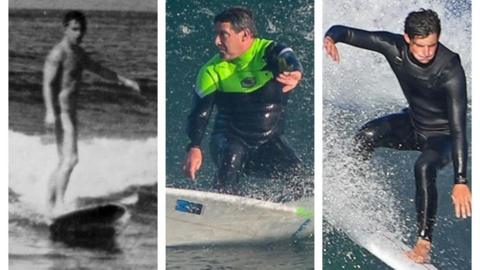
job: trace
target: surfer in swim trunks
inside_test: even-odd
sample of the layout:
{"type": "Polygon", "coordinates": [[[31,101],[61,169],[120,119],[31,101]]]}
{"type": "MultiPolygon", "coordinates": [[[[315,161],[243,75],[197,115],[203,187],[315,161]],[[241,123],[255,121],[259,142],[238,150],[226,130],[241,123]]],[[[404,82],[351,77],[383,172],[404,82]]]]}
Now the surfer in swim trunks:
{"type": "Polygon", "coordinates": [[[409,106],[400,112],[375,119],[365,124],[355,136],[356,148],[364,158],[369,158],[376,147],[386,147],[401,150],[416,150],[421,152],[414,166],[416,186],[416,195],[415,199],[417,215],[418,239],[413,249],[407,253],[408,257],[419,263],[428,262],[431,248],[432,233],[437,207],[437,196],[436,181],[437,171],[453,160],[454,176],[451,197],[453,201],[456,216],[464,218],[471,216],[471,195],[467,179],[467,155],[466,122],[467,104],[466,79],[459,55],[451,51],[439,42],[441,28],[439,19],[435,11],[422,9],[407,15],[403,35],[386,32],[371,32],[339,25],[333,26],[327,31],[324,40],[324,47],[327,53],[335,62],[339,62],[339,54],[335,43],[340,42],[383,54],[398,79],[409,106]]]}
{"type": "Polygon", "coordinates": [[[82,71],[85,69],[99,75],[107,80],[116,81],[120,84],[139,92],[140,88],[137,82],[123,77],[99,64],[89,57],[80,45],[87,28],[87,22],[84,14],[78,11],[71,11],[65,14],[63,21],[64,29],[64,35],[62,40],[52,48],[46,58],[43,71],[43,93],[46,111],[45,118],[46,128],[55,130],[59,161],[49,180],[47,200],[50,211],[54,215],[64,212],[64,196],[72,170],[78,162],[77,137],[76,100],[79,85],[81,81],[82,71]]]}
{"type": "Polygon", "coordinates": [[[301,167],[301,162],[283,135],[283,127],[285,115],[285,109],[289,93],[296,87],[302,78],[303,68],[292,49],[282,44],[258,37],[252,12],[244,7],[235,7],[226,10],[216,16],[214,20],[216,35],[214,41],[219,50],[199,71],[193,95],[193,107],[188,118],[187,131],[190,142],[187,147],[187,155],[183,165],[183,170],[186,176],[194,180],[203,162],[201,144],[213,107],[217,108],[214,127],[211,137],[210,146],[211,155],[217,168],[215,188],[218,192],[234,194],[239,194],[238,181],[240,175],[261,172],[265,175],[274,175],[279,172],[293,171],[301,167]]]}

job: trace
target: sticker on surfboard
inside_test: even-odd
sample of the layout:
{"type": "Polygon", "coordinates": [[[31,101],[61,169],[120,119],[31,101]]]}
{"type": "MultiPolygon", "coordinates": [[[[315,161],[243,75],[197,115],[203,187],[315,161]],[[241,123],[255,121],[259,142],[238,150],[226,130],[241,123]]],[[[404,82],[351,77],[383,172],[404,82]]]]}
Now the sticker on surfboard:
{"type": "Polygon", "coordinates": [[[201,215],[203,207],[203,205],[199,203],[191,202],[186,200],[180,199],[179,198],[176,202],[175,210],[181,212],[183,212],[193,214],[201,215]]]}

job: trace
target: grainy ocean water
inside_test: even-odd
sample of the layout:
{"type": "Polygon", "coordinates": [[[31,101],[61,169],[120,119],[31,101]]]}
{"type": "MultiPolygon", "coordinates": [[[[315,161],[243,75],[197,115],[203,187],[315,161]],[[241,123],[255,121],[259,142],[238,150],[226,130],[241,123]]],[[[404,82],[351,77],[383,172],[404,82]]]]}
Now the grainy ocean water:
{"type": "MultiPolygon", "coordinates": [[[[419,153],[414,151],[398,151],[379,148],[371,161],[359,164],[352,159],[351,141],[356,131],[366,122],[380,116],[399,111],[406,106],[406,101],[393,73],[382,55],[339,43],[340,64],[336,64],[325,57],[323,63],[323,176],[323,269],[389,269],[386,265],[350,239],[348,235],[360,238],[370,234],[381,233],[389,234],[410,246],[416,241],[415,190],[413,167],[419,153]],[[364,172],[362,177],[358,169],[364,172]]],[[[426,8],[430,8],[438,12],[442,23],[442,34],[439,40],[453,51],[459,53],[467,76],[467,92],[471,97],[471,5],[471,1],[372,1],[368,0],[346,1],[325,0],[323,4],[323,35],[334,23],[369,30],[384,30],[402,34],[404,19],[410,11],[426,8]]],[[[461,220],[455,218],[450,196],[453,179],[452,164],[440,171],[437,178],[438,198],[437,224],[434,229],[432,263],[440,269],[471,269],[471,219],[461,220]]],[[[471,116],[468,112],[468,140],[471,144],[470,128],[471,116]]]]}
{"type": "Polygon", "coordinates": [[[157,269],[157,61],[157,13],[150,12],[85,11],[88,22],[88,29],[83,45],[87,52],[103,65],[127,77],[138,81],[142,89],[142,95],[134,93],[128,89],[85,72],[78,96],[79,142],[80,162],[73,172],[66,195],[66,201],[77,202],[81,205],[122,200],[126,198],[133,198],[127,207],[131,216],[126,226],[117,237],[108,241],[98,241],[87,239],[81,243],[53,241],[50,237],[42,210],[45,200],[46,181],[57,161],[56,148],[52,134],[48,134],[43,127],[44,108],[42,96],[42,69],[45,57],[53,45],[63,37],[62,17],[65,11],[49,10],[16,10],[9,10],[9,264],[11,269],[157,269]]]}
{"type": "MultiPolygon", "coordinates": [[[[228,7],[240,5],[250,8],[255,16],[260,37],[274,40],[292,47],[303,64],[305,71],[303,80],[290,96],[287,108],[287,119],[285,134],[289,141],[312,173],[299,181],[313,181],[314,98],[314,65],[313,61],[314,51],[313,42],[314,0],[263,1],[190,1],[167,1],[166,8],[166,81],[166,138],[166,185],[173,187],[210,190],[215,169],[208,152],[208,130],[203,142],[204,156],[204,164],[198,176],[198,181],[193,183],[182,175],[179,168],[185,156],[185,145],[189,142],[185,130],[186,120],[190,110],[192,95],[197,74],[200,67],[218,51],[213,43],[214,32],[213,19],[215,15],[228,7]]],[[[167,248],[166,259],[167,269],[312,269],[314,265],[314,250],[313,237],[294,243],[289,241],[262,245],[248,245],[210,246],[186,248],[167,248]]],[[[267,179],[254,179],[245,177],[242,188],[255,197],[265,199],[284,187],[281,181],[272,182],[267,179]]]]}

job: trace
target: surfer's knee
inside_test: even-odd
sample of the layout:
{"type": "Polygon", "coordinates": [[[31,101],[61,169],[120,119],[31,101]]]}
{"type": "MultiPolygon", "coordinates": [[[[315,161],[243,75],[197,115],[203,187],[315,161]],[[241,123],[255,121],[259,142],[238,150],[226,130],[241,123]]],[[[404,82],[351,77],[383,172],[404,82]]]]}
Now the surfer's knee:
{"type": "Polygon", "coordinates": [[[79,161],[78,154],[72,154],[64,156],[62,164],[62,167],[67,170],[71,170],[77,165],[79,161]]]}
{"type": "Polygon", "coordinates": [[[433,162],[427,160],[427,159],[420,158],[416,161],[414,169],[415,171],[415,176],[417,180],[417,184],[420,184],[418,180],[418,179],[422,179],[422,181],[426,181],[428,186],[429,185],[433,183],[434,183],[436,177],[437,167],[433,162]]]}
{"type": "Polygon", "coordinates": [[[69,162],[69,166],[72,168],[76,166],[78,164],[79,160],[78,154],[74,154],[70,157],[69,162]]]}
{"type": "Polygon", "coordinates": [[[224,160],[221,167],[219,168],[218,173],[218,181],[223,185],[224,185],[229,182],[231,183],[236,182],[239,176],[243,169],[243,163],[235,162],[235,157],[231,157],[231,159],[224,160]]]}
{"type": "Polygon", "coordinates": [[[373,152],[376,146],[376,141],[378,136],[377,133],[376,129],[368,126],[363,126],[357,133],[354,138],[354,148],[355,152],[360,153],[364,156],[365,159],[368,159],[373,152]]]}
{"type": "MultiPolygon", "coordinates": [[[[244,167],[244,151],[232,151],[234,152],[229,152],[224,156],[222,161],[218,170],[216,182],[217,188],[229,190],[233,187],[237,186],[240,175],[243,171],[244,167]]],[[[231,191],[224,193],[233,193],[231,191]]]]}
{"type": "Polygon", "coordinates": [[[232,168],[230,169],[220,169],[218,172],[215,180],[213,189],[217,192],[220,193],[239,195],[238,190],[238,180],[240,172],[238,169],[232,168]]]}

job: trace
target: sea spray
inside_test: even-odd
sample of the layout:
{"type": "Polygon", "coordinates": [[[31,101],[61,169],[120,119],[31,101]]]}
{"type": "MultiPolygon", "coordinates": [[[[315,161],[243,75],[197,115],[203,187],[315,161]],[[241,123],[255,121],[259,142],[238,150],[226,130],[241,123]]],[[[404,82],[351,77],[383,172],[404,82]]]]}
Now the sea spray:
{"type": "MultiPolygon", "coordinates": [[[[368,121],[387,114],[398,112],[407,105],[397,80],[384,58],[381,54],[339,43],[340,63],[336,64],[324,54],[323,65],[323,204],[324,221],[330,226],[326,227],[330,236],[335,235],[335,231],[341,231],[358,243],[368,234],[379,233],[387,234],[411,245],[415,238],[416,228],[415,221],[413,164],[418,156],[418,152],[405,152],[377,149],[372,161],[359,162],[353,158],[352,139],[357,130],[368,121]]],[[[402,34],[404,20],[409,12],[423,8],[429,8],[438,12],[442,25],[442,33],[439,41],[459,54],[466,73],[468,97],[471,97],[471,1],[389,1],[381,2],[370,0],[339,1],[327,0],[323,2],[323,35],[331,25],[339,24],[372,31],[388,31],[402,34]]],[[[469,234],[468,224],[453,223],[449,196],[452,171],[450,166],[439,172],[437,183],[439,194],[438,224],[435,228],[434,245],[434,259],[439,267],[447,269],[461,265],[469,270],[470,249],[461,244],[469,234]]],[[[368,259],[356,258],[355,263],[369,267],[368,259]]],[[[335,239],[324,239],[324,243],[343,244],[335,239]]],[[[357,252],[352,246],[348,246],[349,251],[357,252]]],[[[328,261],[332,258],[323,258],[328,261]]]]}
{"type": "MultiPolygon", "coordinates": [[[[130,140],[98,138],[85,141],[79,141],[79,162],[72,173],[65,197],[66,203],[71,202],[80,197],[98,197],[121,191],[133,185],[151,184],[157,182],[157,138],[152,138],[141,140],[130,140]]],[[[43,144],[40,137],[26,135],[10,131],[9,136],[10,140],[9,159],[9,185],[12,191],[19,195],[19,200],[34,206],[41,208],[45,207],[47,186],[48,180],[58,161],[56,144],[43,144]]]]}

